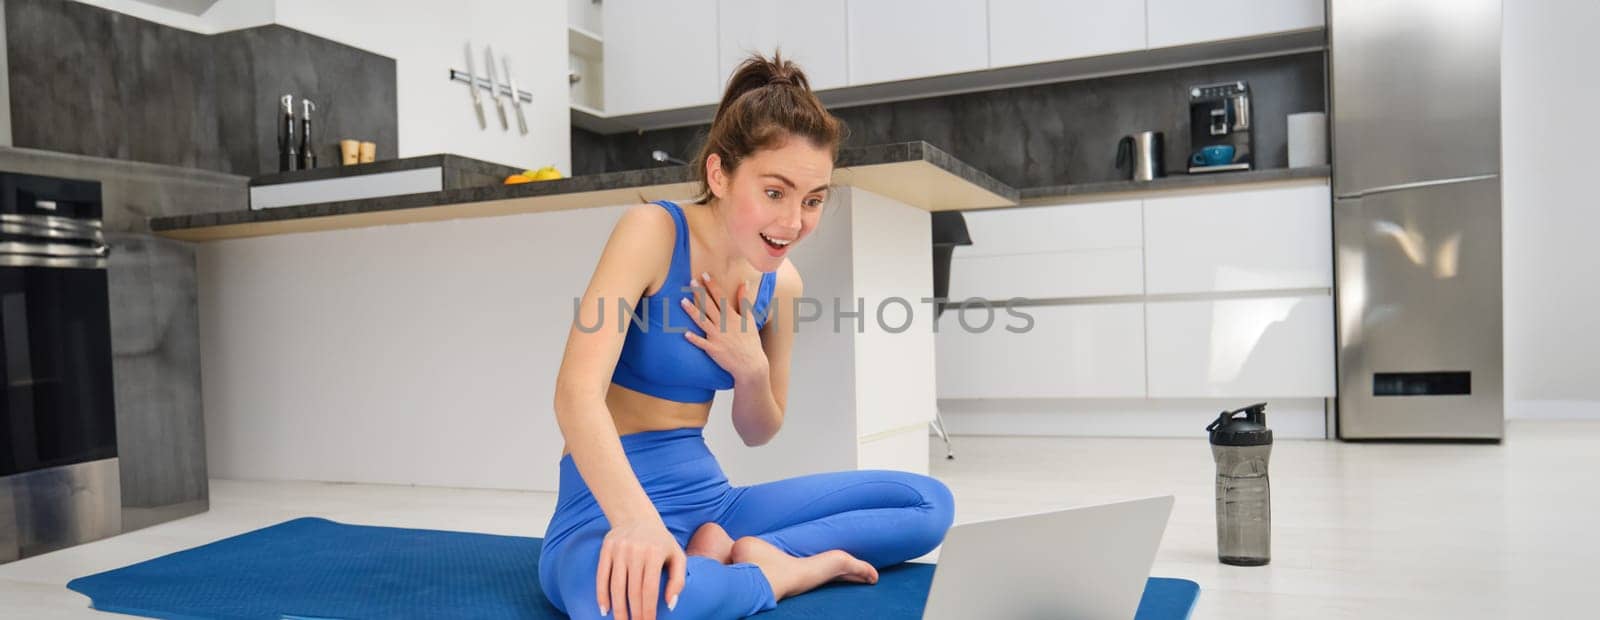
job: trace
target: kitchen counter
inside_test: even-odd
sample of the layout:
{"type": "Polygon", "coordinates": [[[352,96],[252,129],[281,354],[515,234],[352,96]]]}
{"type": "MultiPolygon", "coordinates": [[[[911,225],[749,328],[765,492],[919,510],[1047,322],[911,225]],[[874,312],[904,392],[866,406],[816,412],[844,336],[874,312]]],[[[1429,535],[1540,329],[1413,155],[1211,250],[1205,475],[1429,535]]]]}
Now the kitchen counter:
{"type": "MultiPolygon", "coordinates": [[[[449,187],[441,191],[253,210],[236,210],[150,218],[150,228],[158,235],[188,241],[203,241],[570,209],[602,207],[689,196],[694,190],[693,176],[688,165],[613,172],[516,185],[502,185],[492,180],[502,167],[485,163],[480,185],[449,187]]],[[[1228,188],[1248,184],[1293,183],[1327,179],[1329,166],[1196,175],[1176,174],[1147,182],[1115,181],[1015,189],[928,143],[917,141],[847,148],[840,150],[834,181],[837,186],[858,187],[929,211],[966,210],[1066,203],[1228,188]]],[[[252,180],[257,185],[380,173],[451,159],[471,164],[476,161],[445,154],[387,162],[275,174],[252,180]]]]}
{"type": "Polygon", "coordinates": [[[1326,180],[1330,175],[1330,166],[1323,166],[1200,174],[1174,174],[1149,181],[1115,181],[1036,187],[1020,190],[1019,195],[1022,205],[1058,204],[1115,199],[1212,189],[1225,189],[1240,185],[1285,183],[1309,180],[1326,180]]]}
{"type": "MultiPolygon", "coordinates": [[[[394,224],[631,204],[659,198],[683,198],[694,193],[693,175],[687,165],[588,175],[558,180],[511,185],[496,184],[403,195],[292,206],[252,211],[237,210],[151,219],[150,226],[159,235],[189,241],[203,241],[394,224]]],[[[836,185],[858,187],[929,211],[973,209],[1017,205],[1019,192],[930,144],[920,141],[840,149],[834,180],[836,185]]]]}
{"type": "MultiPolygon", "coordinates": [[[[606,173],[516,185],[486,184],[468,187],[449,187],[442,191],[302,205],[253,211],[239,210],[152,218],[149,225],[156,234],[181,240],[202,241],[557,210],[608,206],[687,196],[695,190],[688,165],[606,173]]],[[[1024,205],[1055,204],[1231,187],[1239,185],[1293,182],[1328,178],[1329,166],[1196,175],[1177,174],[1147,182],[1114,181],[1015,189],[924,141],[841,148],[835,175],[836,185],[860,187],[931,211],[983,209],[1024,205]]],[[[424,164],[437,165],[450,158],[469,163],[476,161],[445,154],[396,161],[267,175],[253,180],[254,185],[343,177],[413,168],[424,164]]],[[[484,163],[485,174],[503,172],[498,165],[484,163]]]]}

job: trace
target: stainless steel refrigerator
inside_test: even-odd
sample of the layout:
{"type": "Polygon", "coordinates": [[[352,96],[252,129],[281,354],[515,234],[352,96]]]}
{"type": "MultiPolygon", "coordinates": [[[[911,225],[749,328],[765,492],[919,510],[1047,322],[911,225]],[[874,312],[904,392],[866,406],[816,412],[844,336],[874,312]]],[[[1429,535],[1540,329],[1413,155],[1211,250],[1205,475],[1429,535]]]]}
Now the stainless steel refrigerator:
{"type": "Polygon", "coordinates": [[[1501,0],[1328,0],[1338,392],[1336,425],[1341,439],[1414,439],[1499,440],[1503,435],[1503,372],[1500,142],[1501,0]]]}

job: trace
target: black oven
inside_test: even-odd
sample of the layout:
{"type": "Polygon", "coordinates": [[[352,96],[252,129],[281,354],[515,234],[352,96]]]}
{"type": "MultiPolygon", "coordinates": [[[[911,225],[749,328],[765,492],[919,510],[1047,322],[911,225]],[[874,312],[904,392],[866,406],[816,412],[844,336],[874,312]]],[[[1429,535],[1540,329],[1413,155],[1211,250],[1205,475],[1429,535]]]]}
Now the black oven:
{"type": "Polygon", "coordinates": [[[117,455],[106,266],[108,249],[102,233],[100,183],[0,172],[0,378],[6,390],[0,402],[0,478],[45,469],[112,458],[117,455]]]}

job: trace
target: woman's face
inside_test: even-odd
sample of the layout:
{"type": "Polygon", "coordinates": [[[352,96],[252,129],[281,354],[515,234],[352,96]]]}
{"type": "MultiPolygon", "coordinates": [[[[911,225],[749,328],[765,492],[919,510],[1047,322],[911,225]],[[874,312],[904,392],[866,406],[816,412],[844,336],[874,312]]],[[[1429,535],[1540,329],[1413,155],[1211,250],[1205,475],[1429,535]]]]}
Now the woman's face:
{"type": "Polygon", "coordinates": [[[818,224],[827,195],[834,161],[828,148],[814,146],[806,139],[788,139],[776,148],[759,150],[745,158],[731,176],[722,172],[720,157],[714,154],[706,159],[709,184],[724,213],[724,218],[735,247],[754,267],[763,272],[776,271],[797,242],[806,237],[818,224]]]}

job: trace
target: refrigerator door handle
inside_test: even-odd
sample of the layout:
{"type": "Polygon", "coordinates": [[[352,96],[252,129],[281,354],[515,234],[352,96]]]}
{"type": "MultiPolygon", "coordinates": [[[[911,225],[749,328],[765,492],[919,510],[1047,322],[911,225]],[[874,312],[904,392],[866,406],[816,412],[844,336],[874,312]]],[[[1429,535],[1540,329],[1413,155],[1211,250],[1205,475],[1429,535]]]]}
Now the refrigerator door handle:
{"type": "Polygon", "coordinates": [[[1341,199],[1357,199],[1367,196],[1421,188],[1464,183],[1497,178],[1498,174],[1483,174],[1472,176],[1433,180],[1391,185],[1367,189],[1359,192],[1338,194],[1334,198],[1341,199]]]}

